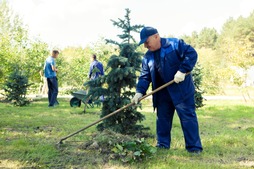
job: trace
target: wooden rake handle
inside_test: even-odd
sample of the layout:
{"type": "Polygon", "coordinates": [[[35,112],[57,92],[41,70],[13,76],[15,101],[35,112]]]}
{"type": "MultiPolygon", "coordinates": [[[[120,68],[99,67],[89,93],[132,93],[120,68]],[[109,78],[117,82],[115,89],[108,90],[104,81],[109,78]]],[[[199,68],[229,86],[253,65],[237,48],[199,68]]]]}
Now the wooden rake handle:
{"type": "MultiPolygon", "coordinates": [[[[118,109],[111,113],[90,124],[73,133],[70,134],[65,137],[61,138],[59,142],[56,144],[62,144],[64,140],[65,140],[81,132],[82,131],[83,131],[106,119],[114,115],[131,106],[135,105],[135,103],[133,102],[131,103],[130,103],[119,109],[118,109]]],[[[167,83],[154,90],[146,95],[145,95],[138,100],[141,101],[146,98],[163,89],[169,86],[175,82],[176,81],[172,80],[167,83]]],[[[189,75],[190,73],[189,71],[185,76],[189,75]]]]}

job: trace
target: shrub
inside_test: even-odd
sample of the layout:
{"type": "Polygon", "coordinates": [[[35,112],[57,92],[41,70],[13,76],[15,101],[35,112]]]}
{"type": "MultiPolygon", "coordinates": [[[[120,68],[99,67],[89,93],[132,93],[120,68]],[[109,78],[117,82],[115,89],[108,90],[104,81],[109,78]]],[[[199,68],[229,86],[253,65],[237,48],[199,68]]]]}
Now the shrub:
{"type": "Polygon", "coordinates": [[[112,159],[116,160],[120,160],[125,163],[129,163],[141,161],[150,158],[152,158],[153,154],[156,153],[156,148],[146,142],[144,138],[140,138],[138,134],[137,136],[126,135],[119,133],[113,132],[115,131],[105,129],[101,132],[94,133],[91,137],[93,138],[93,139],[86,143],[80,146],[82,147],[79,148],[86,150],[96,150],[104,157],[106,161],[112,159]]]}
{"type": "Polygon", "coordinates": [[[28,101],[26,97],[27,89],[31,84],[28,84],[28,77],[22,73],[22,72],[19,67],[20,66],[15,66],[14,70],[13,71],[8,77],[4,84],[3,83],[3,88],[5,92],[6,100],[7,100],[16,106],[24,106],[28,104],[29,104],[29,99],[28,101]]]}
{"type": "Polygon", "coordinates": [[[124,142],[119,144],[116,144],[112,151],[114,154],[113,158],[121,159],[122,162],[130,162],[141,161],[148,158],[151,158],[154,153],[156,153],[157,149],[149,144],[143,139],[145,138],[140,138],[142,139],[137,139],[133,141],[124,142]]]}

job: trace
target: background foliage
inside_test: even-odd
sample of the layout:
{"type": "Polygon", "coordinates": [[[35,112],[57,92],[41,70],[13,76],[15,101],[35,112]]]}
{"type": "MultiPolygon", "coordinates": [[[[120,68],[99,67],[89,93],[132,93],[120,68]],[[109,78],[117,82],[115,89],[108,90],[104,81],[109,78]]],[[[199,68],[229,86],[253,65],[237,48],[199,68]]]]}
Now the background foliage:
{"type": "MultiPolygon", "coordinates": [[[[232,85],[232,82],[230,79],[239,79],[239,74],[235,70],[243,69],[245,71],[254,65],[254,24],[252,24],[254,21],[254,10],[249,17],[244,18],[240,17],[236,19],[230,18],[224,23],[221,33],[218,33],[215,29],[211,28],[204,28],[200,33],[194,32],[189,36],[183,36],[182,38],[196,48],[199,54],[199,61],[203,68],[204,77],[203,80],[203,88],[210,94],[215,94],[222,93],[223,86],[232,85]],[[236,69],[232,69],[233,66],[236,69]]],[[[244,85],[245,81],[243,80],[239,83],[233,83],[238,86],[244,85]]]]}
{"type": "Polygon", "coordinates": [[[39,82],[40,80],[39,71],[42,69],[44,60],[48,53],[48,45],[45,43],[37,39],[32,40],[28,38],[28,32],[27,28],[23,25],[22,21],[18,16],[14,14],[5,1],[0,2],[0,60],[1,64],[0,71],[0,84],[2,84],[9,75],[14,71],[13,66],[14,65],[18,66],[21,71],[25,70],[29,79],[34,82],[39,82]]]}
{"type": "MultiPolygon", "coordinates": [[[[241,17],[236,19],[230,18],[225,22],[220,32],[212,28],[204,28],[199,32],[194,32],[190,35],[183,35],[182,38],[188,43],[195,47],[199,55],[199,62],[202,68],[203,77],[201,89],[205,89],[206,94],[222,94],[227,86],[237,86],[241,87],[245,85],[246,78],[246,74],[239,75],[239,70],[246,72],[254,63],[254,11],[247,18],[241,17]]],[[[5,0],[0,2],[0,84],[0,88],[3,89],[2,85],[13,71],[12,64],[18,64],[21,70],[26,70],[29,81],[33,83],[32,90],[27,91],[30,93],[38,90],[41,80],[39,72],[43,67],[45,58],[50,54],[51,48],[44,42],[37,38],[33,38],[29,37],[29,31],[20,18],[9,8],[8,4],[5,0]]],[[[58,77],[59,77],[60,91],[82,88],[83,83],[87,81],[87,77],[91,53],[97,54],[98,58],[105,66],[111,56],[119,52],[118,48],[110,44],[105,44],[105,39],[101,38],[96,42],[84,47],[72,46],[66,47],[60,50],[60,56],[57,60],[57,65],[59,70],[58,77]]],[[[144,53],[147,50],[140,46],[137,50],[144,53]]],[[[126,35],[119,35],[120,38],[126,35]]]]}

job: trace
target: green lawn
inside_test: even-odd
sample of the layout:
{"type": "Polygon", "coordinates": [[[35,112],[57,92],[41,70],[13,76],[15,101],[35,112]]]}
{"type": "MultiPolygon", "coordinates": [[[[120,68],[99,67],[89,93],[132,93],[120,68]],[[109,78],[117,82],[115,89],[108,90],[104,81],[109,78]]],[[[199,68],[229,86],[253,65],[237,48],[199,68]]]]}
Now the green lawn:
{"type": "MultiPolygon", "coordinates": [[[[0,103],[0,167],[13,168],[114,168],[154,168],[158,169],[179,168],[187,169],[200,168],[210,169],[219,168],[249,168],[254,167],[254,104],[235,101],[210,101],[206,102],[206,106],[197,111],[200,127],[201,137],[204,148],[204,152],[199,156],[192,156],[184,150],[184,141],[178,117],[175,115],[172,133],[172,145],[170,150],[159,150],[152,158],[141,163],[127,164],[112,160],[108,161],[97,151],[85,150],[82,145],[92,139],[92,135],[97,129],[93,127],[65,141],[60,148],[55,145],[61,138],[73,132],[98,119],[100,114],[100,109],[96,108],[87,110],[87,113],[82,113],[82,108],[70,108],[68,100],[60,100],[60,106],[55,108],[47,108],[47,100],[35,101],[27,107],[14,107],[8,104],[0,103]]],[[[152,113],[153,109],[147,100],[142,111],[146,117],[146,119],[143,124],[150,127],[150,133],[155,135],[155,124],[156,114],[152,113]]],[[[155,145],[156,141],[155,137],[148,140],[151,144],[155,145]]]]}

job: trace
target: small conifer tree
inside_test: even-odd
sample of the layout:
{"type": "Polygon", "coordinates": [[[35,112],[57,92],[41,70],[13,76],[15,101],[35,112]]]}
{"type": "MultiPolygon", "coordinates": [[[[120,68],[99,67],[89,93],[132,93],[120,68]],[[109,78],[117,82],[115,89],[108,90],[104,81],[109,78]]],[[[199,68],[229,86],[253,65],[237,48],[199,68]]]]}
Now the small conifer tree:
{"type": "MultiPolygon", "coordinates": [[[[133,37],[131,33],[137,32],[138,34],[143,25],[131,25],[130,20],[130,10],[126,8],[126,14],[124,19],[120,19],[120,17],[117,21],[111,20],[114,26],[116,26],[122,30],[122,34],[117,36],[122,40],[121,44],[113,40],[106,40],[107,43],[113,44],[118,46],[119,50],[119,55],[112,55],[108,61],[106,69],[108,73],[107,74],[84,84],[89,87],[89,91],[87,97],[93,98],[94,101],[103,95],[104,98],[101,117],[103,117],[122,107],[131,102],[131,99],[135,93],[133,89],[136,87],[136,78],[137,80],[136,71],[140,70],[141,61],[141,57],[142,53],[137,52],[136,49],[138,46],[133,37]]],[[[121,112],[105,120],[100,124],[96,127],[100,130],[108,129],[125,134],[133,134],[143,130],[145,128],[141,125],[137,125],[137,123],[142,121],[145,117],[141,113],[137,111],[137,107],[129,107],[121,112]]]]}
{"type": "Polygon", "coordinates": [[[29,100],[27,100],[26,96],[28,87],[32,84],[29,84],[28,81],[28,77],[23,73],[22,72],[19,65],[14,65],[13,67],[13,71],[8,77],[4,84],[3,88],[5,92],[6,100],[12,103],[13,105],[18,106],[25,106],[29,104],[30,103],[29,100]]]}

